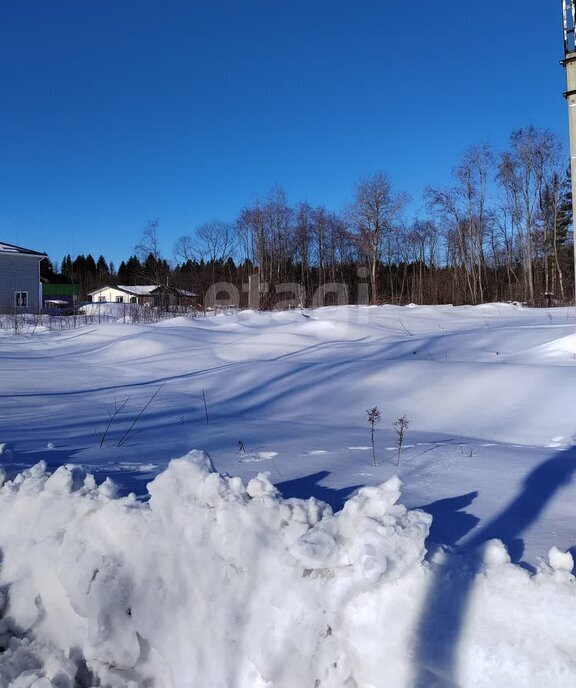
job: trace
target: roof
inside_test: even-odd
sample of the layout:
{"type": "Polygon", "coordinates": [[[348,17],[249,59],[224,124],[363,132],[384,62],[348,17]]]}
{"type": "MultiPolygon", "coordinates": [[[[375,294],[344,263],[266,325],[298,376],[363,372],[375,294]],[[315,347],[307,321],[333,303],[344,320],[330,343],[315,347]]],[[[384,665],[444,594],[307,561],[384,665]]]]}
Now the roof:
{"type": "Polygon", "coordinates": [[[117,288],[119,289],[135,295],[147,295],[149,294],[158,288],[158,285],[143,285],[125,286],[119,285],[117,288]]]}
{"type": "Polygon", "coordinates": [[[40,257],[46,257],[48,254],[39,252],[3,242],[0,241],[0,255],[6,254],[15,255],[30,255],[40,257]]]}
{"type": "Polygon", "coordinates": [[[131,286],[121,285],[116,286],[104,286],[89,293],[90,296],[109,289],[121,291],[128,294],[136,296],[145,296],[160,295],[168,293],[186,297],[193,297],[197,295],[192,292],[181,289],[159,285],[135,285],[131,286]]]}
{"type": "Polygon", "coordinates": [[[182,289],[170,286],[157,286],[151,294],[163,296],[164,295],[169,294],[178,296],[191,297],[198,296],[195,293],[182,289]]]}
{"type": "Polygon", "coordinates": [[[56,284],[48,283],[43,285],[43,292],[44,296],[74,295],[78,295],[80,292],[80,286],[76,284],[75,285],[69,284],[56,284]]]}
{"type": "Polygon", "coordinates": [[[114,286],[110,285],[106,285],[102,287],[89,293],[89,295],[97,294],[99,292],[110,289],[117,290],[121,291],[125,293],[137,296],[148,295],[159,287],[156,285],[142,285],[128,286],[122,285],[114,286]]]}

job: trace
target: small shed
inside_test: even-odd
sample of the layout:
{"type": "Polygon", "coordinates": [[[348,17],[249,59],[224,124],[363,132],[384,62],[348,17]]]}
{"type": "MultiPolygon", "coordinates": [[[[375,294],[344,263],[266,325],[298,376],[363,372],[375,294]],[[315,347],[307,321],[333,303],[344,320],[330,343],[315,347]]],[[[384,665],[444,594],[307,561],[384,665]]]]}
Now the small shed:
{"type": "Polygon", "coordinates": [[[43,299],[45,307],[50,307],[56,304],[67,306],[72,306],[78,302],[80,291],[80,286],[75,284],[63,284],[43,283],[43,299]]]}

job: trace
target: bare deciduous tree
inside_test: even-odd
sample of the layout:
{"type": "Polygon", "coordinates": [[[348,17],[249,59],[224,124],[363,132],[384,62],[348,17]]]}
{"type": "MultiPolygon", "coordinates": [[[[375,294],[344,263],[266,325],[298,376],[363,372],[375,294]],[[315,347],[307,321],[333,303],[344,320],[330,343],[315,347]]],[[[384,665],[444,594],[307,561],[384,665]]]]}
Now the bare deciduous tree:
{"type": "Polygon", "coordinates": [[[191,235],[181,235],[176,241],[173,248],[173,253],[175,258],[185,263],[196,260],[196,248],[194,240],[191,235]]]}
{"type": "Polygon", "coordinates": [[[484,243],[488,233],[488,228],[491,217],[487,209],[488,184],[491,178],[493,165],[493,154],[489,146],[485,144],[468,149],[454,171],[456,185],[447,189],[427,188],[426,193],[429,209],[438,215],[444,226],[450,257],[454,268],[462,270],[469,300],[474,304],[484,301],[486,260],[485,262],[484,243]]]}
{"type": "Polygon", "coordinates": [[[159,221],[158,219],[153,219],[148,221],[148,222],[142,233],[140,240],[135,248],[136,254],[140,261],[144,263],[150,254],[157,260],[161,260],[161,255],[158,231],[159,221]]]}
{"type": "Polygon", "coordinates": [[[527,297],[531,303],[535,303],[534,266],[534,242],[539,220],[540,202],[547,177],[558,162],[561,147],[557,139],[551,132],[539,130],[531,126],[513,132],[511,136],[511,149],[502,154],[499,169],[499,178],[509,197],[523,258],[527,297]]]}
{"type": "Polygon", "coordinates": [[[389,177],[380,172],[363,179],[357,184],[354,201],[350,209],[350,220],[356,231],[360,248],[366,259],[370,271],[371,293],[372,303],[378,303],[378,269],[384,240],[387,234],[391,232],[401,210],[407,202],[406,195],[393,192],[389,177]]]}
{"type": "Polygon", "coordinates": [[[158,285],[162,284],[167,279],[169,270],[168,264],[163,259],[161,253],[158,229],[159,223],[158,219],[153,219],[148,222],[142,233],[140,241],[135,248],[136,254],[142,264],[143,272],[142,277],[158,285]]]}

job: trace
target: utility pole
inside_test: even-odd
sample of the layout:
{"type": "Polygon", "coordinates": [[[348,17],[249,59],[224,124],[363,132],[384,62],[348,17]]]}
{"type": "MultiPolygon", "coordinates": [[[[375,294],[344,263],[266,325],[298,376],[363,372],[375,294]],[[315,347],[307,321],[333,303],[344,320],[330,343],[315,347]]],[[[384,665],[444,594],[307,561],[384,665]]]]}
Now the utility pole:
{"type": "Polygon", "coordinates": [[[576,234],[574,230],[576,222],[576,0],[562,0],[563,8],[564,50],[564,59],[562,63],[566,70],[567,82],[567,90],[564,95],[568,103],[570,142],[571,171],[572,181],[572,208],[574,256],[574,300],[576,304],[576,234]]]}

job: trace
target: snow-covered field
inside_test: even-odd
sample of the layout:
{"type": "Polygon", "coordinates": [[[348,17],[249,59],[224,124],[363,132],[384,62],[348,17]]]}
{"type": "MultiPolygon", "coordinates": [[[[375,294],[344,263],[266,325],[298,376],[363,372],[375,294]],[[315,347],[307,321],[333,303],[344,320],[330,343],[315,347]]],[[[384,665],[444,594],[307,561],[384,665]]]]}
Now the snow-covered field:
{"type": "Polygon", "coordinates": [[[132,686],[235,688],[426,688],[456,686],[576,686],[576,598],[570,550],[576,543],[576,310],[531,310],[503,303],[474,307],[344,307],[272,314],[247,312],[196,319],[177,318],[152,325],[94,324],[61,333],[37,327],[32,335],[0,336],[0,458],[7,479],[0,493],[0,646],[0,687],[132,686]],[[366,410],[378,405],[383,419],[376,431],[377,466],[373,466],[366,410]],[[393,422],[405,414],[410,422],[398,467],[393,422]]]}

